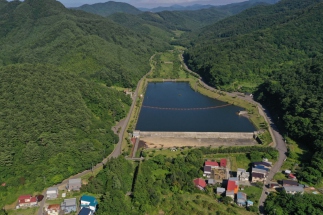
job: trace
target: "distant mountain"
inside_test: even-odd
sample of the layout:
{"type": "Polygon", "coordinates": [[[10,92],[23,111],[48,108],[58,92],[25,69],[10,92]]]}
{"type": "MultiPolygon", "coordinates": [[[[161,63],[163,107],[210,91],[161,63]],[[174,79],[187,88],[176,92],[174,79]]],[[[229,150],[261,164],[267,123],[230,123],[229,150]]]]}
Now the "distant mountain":
{"type": "Polygon", "coordinates": [[[98,3],[90,5],[88,4],[83,5],[79,7],[73,8],[73,9],[77,10],[81,10],[87,12],[100,15],[103,16],[107,16],[111,15],[115,13],[120,13],[135,14],[139,14],[143,11],[141,11],[135,7],[129,4],[120,2],[108,1],[110,2],[102,3],[98,3]]]}
{"type": "Polygon", "coordinates": [[[195,5],[185,6],[177,5],[173,5],[168,7],[164,7],[150,8],[152,9],[146,8],[137,8],[140,9],[142,11],[152,12],[157,13],[155,12],[170,11],[184,11],[182,10],[190,11],[195,10],[206,9],[212,7],[214,7],[214,5],[207,5],[193,4],[195,5]]]}

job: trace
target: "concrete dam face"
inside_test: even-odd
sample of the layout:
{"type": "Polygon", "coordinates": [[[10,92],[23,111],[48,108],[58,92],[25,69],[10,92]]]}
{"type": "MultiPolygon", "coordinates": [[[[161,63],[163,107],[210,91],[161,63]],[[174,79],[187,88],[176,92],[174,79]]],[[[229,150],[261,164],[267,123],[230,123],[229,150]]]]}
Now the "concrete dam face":
{"type": "Polygon", "coordinates": [[[210,147],[231,146],[245,146],[256,145],[257,143],[254,139],[254,132],[167,132],[137,131],[138,136],[140,136],[140,141],[144,142],[149,148],[162,148],[181,147],[185,146],[200,147],[204,146],[205,147],[212,146],[210,147]]]}
{"type": "Polygon", "coordinates": [[[253,139],[255,133],[251,132],[164,132],[144,131],[140,131],[140,138],[151,137],[155,137],[176,138],[215,138],[234,139],[253,139]]]}

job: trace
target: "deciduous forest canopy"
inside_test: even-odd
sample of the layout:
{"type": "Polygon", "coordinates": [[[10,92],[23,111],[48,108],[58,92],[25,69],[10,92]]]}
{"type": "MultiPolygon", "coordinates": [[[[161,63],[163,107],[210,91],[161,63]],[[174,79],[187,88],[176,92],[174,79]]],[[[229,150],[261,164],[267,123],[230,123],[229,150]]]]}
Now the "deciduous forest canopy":
{"type": "MultiPolygon", "coordinates": [[[[99,162],[112,151],[114,145],[118,140],[111,130],[115,122],[125,117],[131,103],[130,98],[115,90],[111,86],[134,88],[141,77],[150,70],[148,59],[156,52],[171,49],[171,44],[183,45],[187,49],[184,55],[186,63],[194,71],[199,73],[207,83],[220,89],[231,91],[235,90],[253,92],[256,99],[268,107],[281,129],[294,139],[305,143],[312,151],[312,158],[301,164],[297,174],[298,179],[311,185],[322,185],[323,179],[323,85],[323,2],[319,0],[282,0],[273,6],[255,1],[196,11],[168,11],[156,13],[145,12],[136,14],[117,13],[106,17],[77,10],[68,9],[55,0],[26,0],[22,2],[0,0],[0,182],[7,185],[0,187],[0,206],[14,202],[19,194],[39,192],[44,188],[54,184],[99,162]]],[[[155,205],[164,207],[166,212],[175,211],[179,214],[185,214],[187,210],[198,213],[204,210],[195,205],[203,205],[210,210],[216,210],[206,199],[189,200],[183,195],[188,194],[197,198],[197,194],[191,182],[193,178],[199,176],[203,150],[193,151],[173,159],[160,156],[154,157],[137,166],[120,157],[109,162],[102,172],[87,185],[84,190],[102,195],[98,213],[138,214],[155,212],[155,205]],[[163,199],[168,194],[173,202],[163,199]],[[128,190],[134,190],[129,198],[128,190]]],[[[294,214],[297,207],[302,213],[320,214],[322,208],[316,207],[321,197],[281,194],[269,196],[265,209],[270,212],[274,206],[282,214],[294,214]],[[304,204],[298,205],[301,200],[304,204]]],[[[227,211],[218,214],[238,214],[231,206],[227,211]]],[[[90,11],[106,16],[108,11],[90,11]]]]}

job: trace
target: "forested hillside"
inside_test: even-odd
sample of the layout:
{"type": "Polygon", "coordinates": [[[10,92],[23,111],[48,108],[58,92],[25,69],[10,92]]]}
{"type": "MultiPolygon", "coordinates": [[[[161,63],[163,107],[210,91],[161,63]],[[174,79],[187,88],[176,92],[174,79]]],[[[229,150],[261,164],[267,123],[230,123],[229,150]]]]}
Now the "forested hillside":
{"type": "Polygon", "coordinates": [[[320,184],[323,179],[323,104],[323,57],[321,56],[303,62],[293,66],[285,66],[280,69],[274,71],[271,78],[259,87],[256,98],[272,110],[274,117],[280,119],[289,135],[305,143],[315,152],[313,156],[307,159],[307,163],[301,163],[301,168],[298,174],[298,178],[303,181],[312,184],[320,184]]]}
{"type": "Polygon", "coordinates": [[[99,162],[113,150],[113,146],[118,140],[110,129],[116,122],[125,117],[131,103],[130,98],[119,92],[109,86],[134,87],[142,76],[149,71],[149,58],[155,51],[167,49],[169,45],[158,39],[129,30],[103,17],[80,11],[66,9],[62,4],[54,0],[27,0],[23,2],[15,1],[9,2],[1,1],[0,8],[0,120],[0,182],[5,183],[5,187],[0,186],[0,207],[5,204],[14,202],[19,194],[31,194],[42,191],[44,187],[53,185],[72,175],[89,168],[99,162]]]}
{"type": "Polygon", "coordinates": [[[15,200],[7,192],[27,192],[31,193],[42,190],[46,186],[57,183],[71,175],[90,168],[92,164],[96,164],[112,152],[114,143],[118,141],[117,136],[113,134],[111,128],[114,122],[119,120],[125,116],[131,103],[130,98],[119,92],[110,89],[98,83],[80,78],[76,75],[72,75],[49,65],[16,64],[0,68],[1,83],[0,88],[0,144],[2,149],[0,153],[0,181],[7,184],[1,190],[0,198],[2,203],[9,203],[15,200]]]}
{"type": "MultiPolygon", "coordinates": [[[[268,11],[277,10],[279,11],[282,3],[292,9],[285,8],[284,10],[290,11],[294,11],[292,19],[289,15],[283,19],[279,19],[285,15],[279,16],[274,13],[255,26],[262,26],[262,22],[266,27],[254,27],[247,30],[248,33],[237,35],[230,35],[222,39],[217,36],[212,36],[206,39],[205,34],[201,34],[201,40],[195,40],[193,47],[188,50],[185,55],[185,59],[193,71],[197,71],[210,84],[217,87],[224,87],[229,90],[238,89],[245,84],[247,86],[260,84],[270,74],[273,69],[279,68],[284,64],[294,64],[306,59],[311,58],[322,53],[323,49],[322,34],[323,36],[322,21],[323,4],[316,1],[308,1],[310,6],[300,9],[293,10],[299,4],[304,5],[304,1],[297,1],[285,0],[273,6],[267,6],[268,11]],[[273,25],[276,16],[278,24],[273,25]],[[267,22],[268,18],[273,21],[267,22]]],[[[257,20],[258,12],[246,19],[241,18],[241,21],[235,20],[243,26],[246,21],[246,23],[253,23],[252,20],[257,20]]],[[[256,9],[249,9],[252,11],[257,11],[256,9]]],[[[228,29],[232,28],[229,24],[228,29]]],[[[224,20],[225,24],[228,21],[224,20]]],[[[247,11],[244,13],[251,13],[247,11]]]]}
{"type": "Polygon", "coordinates": [[[109,2],[102,3],[98,3],[90,5],[88,4],[83,5],[79,7],[73,8],[72,9],[85,11],[86,12],[96,14],[103,16],[108,16],[117,13],[137,14],[140,14],[142,11],[129,4],[121,2],[107,1],[109,2]]]}
{"type": "Polygon", "coordinates": [[[149,70],[148,60],[154,51],[169,48],[168,45],[155,38],[154,39],[145,35],[131,31],[122,27],[107,19],[80,11],[69,10],[59,3],[51,0],[28,0],[21,3],[17,1],[8,3],[5,7],[0,10],[0,65],[7,65],[17,63],[48,63],[56,65],[65,70],[87,76],[91,75],[98,78],[104,77],[104,82],[109,86],[112,84],[128,87],[132,87],[136,85],[137,81],[149,70]]]}

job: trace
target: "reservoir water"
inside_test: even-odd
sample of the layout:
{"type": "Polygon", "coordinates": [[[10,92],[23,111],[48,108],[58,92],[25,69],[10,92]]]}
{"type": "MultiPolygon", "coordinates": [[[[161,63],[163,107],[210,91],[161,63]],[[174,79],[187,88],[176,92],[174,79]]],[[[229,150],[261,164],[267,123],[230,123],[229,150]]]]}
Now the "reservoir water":
{"type": "Polygon", "coordinates": [[[162,131],[213,132],[251,132],[255,131],[253,124],[245,117],[240,116],[236,113],[244,109],[215,99],[213,99],[194,91],[187,82],[164,82],[160,83],[148,83],[146,92],[136,127],[136,130],[147,131],[162,131]]]}

